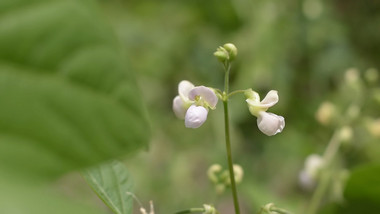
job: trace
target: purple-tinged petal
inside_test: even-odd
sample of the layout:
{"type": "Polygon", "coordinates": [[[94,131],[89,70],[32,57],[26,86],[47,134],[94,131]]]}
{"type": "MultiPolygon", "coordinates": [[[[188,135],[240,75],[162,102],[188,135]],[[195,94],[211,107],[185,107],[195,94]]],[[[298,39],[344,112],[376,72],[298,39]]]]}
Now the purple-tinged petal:
{"type": "Polygon", "coordinates": [[[199,127],[206,121],[208,112],[207,109],[202,106],[197,106],[193,105],[191,106],[190,106],[186,113],[185,118],[185,126],[188,128],[197,128],[199,127]]]}
{"type": "Polygon", "coordinates": [[[214,91],[207,87],[203,86],[199,86],[194,88],[189,92],[189,99],[191,100],[195,100],[197,96],[199,96],[205,101],[206,101],[210,108],[215,108],[216,105],[218,101],[218,99],[214,91]]]}

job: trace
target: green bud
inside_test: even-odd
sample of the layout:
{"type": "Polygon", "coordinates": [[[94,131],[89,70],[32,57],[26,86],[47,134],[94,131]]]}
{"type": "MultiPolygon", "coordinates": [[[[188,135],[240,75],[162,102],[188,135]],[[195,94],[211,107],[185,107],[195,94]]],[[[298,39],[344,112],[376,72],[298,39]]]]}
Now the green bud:
{"type": "Polygon", "coordinates": [[[238,184],[242,182],[244,173],[243,169],[240,165],[236,164],[235,165],[234,163],[233,168],[235,179],[236,184],[238,184]]]}
{"type": "Polygon", "coordinates": [[[205,210],[203,214],[215,214],[219,213],[217,211],[214,207],[210,205],[204,204],[203,207],[204,205],[204,210],[205,210]]]}
{"type": "Polygon", "coordinates": [[[245,90],[244,94],[247,99],[252,99],[256,96],[254,96],[254,91],[252,89],[248,89],[246,90],[245,90]]]}
{"type": "Polygon", "coordinates": [[[217,183],[219,182],[219,178],[217,174],[219,174],[221,172],[222,168],[219,164],[214,164],[210,166],[207,172],[208,177],[213,183],[217,183]]]}
{"type": "Polygon", "coordinates": [[[235,58],[238,52],[236,46],[234,44],[230,43],[227,43],[223,45],[224,49],[228,52],[230,62],[231,60],[232,62],[235,58]]]}
{"type": "Polygon", "coordinates": [[[346,142],[350,141],[353,137],[353,131],[351,127],[349,126],[343,126],[339,131],[339,137],[342,142],[346,142]]]}
{"type": "Polygon", "coordinates": [[[216,52],[214,52],[214,56],[216,56],[219,61],[224,63],[225,61],[229,60],[229,55],[227,51],[227,50],[222,47],[218,47],[216,52]]]}
{"type": "Polygon", "coordinates": [[[215,186],[215,190],[217,194],[221,194],[224,193],[224,192],[226,188],[225,184],[218,184],[216,185],[215,186]]]}

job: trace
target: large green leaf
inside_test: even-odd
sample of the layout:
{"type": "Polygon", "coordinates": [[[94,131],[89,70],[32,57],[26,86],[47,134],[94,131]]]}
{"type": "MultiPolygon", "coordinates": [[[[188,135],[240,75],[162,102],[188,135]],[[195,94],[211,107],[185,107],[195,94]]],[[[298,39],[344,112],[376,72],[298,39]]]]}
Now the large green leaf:
{"type": "Polygon", "coordinates": [[[0,213],[5,214],[70,214],[68,213],[77,214],[105,214],[104,210],[100,209],[93,204],[86,204],[79,200],[75,201],[59,193],[58,193],[47,186],[39,185],[31,185],[27,183],[17,182],[7,179],[2,176],[0,179],[0,186],[1,190],[0,199],[0,213]]]}
{"type": "Polygon", "coordinates": [[[115,214],[131,214],[133,205],[133,199],[128,193],[132,191],[132,181],[126,167],[122,163],[115,161],[111,161],[113,162],[106,163],[96,167],[91,168],[85,171],[84,171],[83,175],[87,182],[92,188],[96,193],[115,214]]]}
{"type": "Polygon", "coordinates": [[[125,60],[117,42],[107,25],[103,23],[99,12],[91,0],[1,0],[0,5],[0,169],[20,173],[39,178],[49,178],[60,175],[70,170],[86,167],[116,156],[124,155],[144,146],[149,135],[141,100],[133,73],[128,70],[124,63],[125,60]]]}
{"type": "Polygon", "coordinates": [[[0,190],[0,213],[14,214],[81,213],[99,213],[102,212],[63,197],[49,188],[49,181],[69,171],[88,167],[118,156],[124,156],[146,146],[149,135],[148,127],[140,94],[137,88],[134,75],[125,64],[125,58],[110,28],[104,23],[101,13],[92,0],[0,0],[0,7],[0,190]]]}

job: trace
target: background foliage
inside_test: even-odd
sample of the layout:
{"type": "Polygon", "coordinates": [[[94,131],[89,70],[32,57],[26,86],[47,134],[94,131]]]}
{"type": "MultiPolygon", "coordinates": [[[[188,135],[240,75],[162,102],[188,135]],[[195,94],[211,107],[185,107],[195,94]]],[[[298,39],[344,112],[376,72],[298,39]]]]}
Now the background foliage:
{"type": "MultiPolygon", "coordinates": [[[[198,207],[204,203],[214,203],[222,213],[231,213],[232,203],[229,192],[217,196],[205,173],[212,163],[226,165],[224,145],[222,107],[210,113],[208,120],[201,128],[194,130],[184,128],[183,121],[177,120],[171,110],[171,101],[177,93],[177,83],[185,78],[195,84],[222,88],[223,78],[222,68],[212,54],[216,47],[227,42],[233,42],[240,51],[232,70],[231,89],[253,88],[262,95],[273,88],[279,91],[280,101],[272,111],[286,117],[286,128],[282,134],[269,138],[258,131],[255,118],[249,114],[243,97],[236,96],[231,101],[232,136],[234,161],[242,165],[245,171],[244,181],[238,188],[244,213],[253,213],[266,203],[272,203],[301,214],[312,193],[300,189],[297,177],[306,156],[312,153],[322,153],[333,131],[331,127],[324,127],[315,120],[314,115],[320,103],[329,100],[344,110],[353,95],[341,87],[346,69],[356,66],[362,73],[371,67],[380,68],[380,31],[378,27],[380,4],[374,1],[337,0],[333,1],[313,0],[215,0],[205,1],[106,0],[92,1],[0,0],[0,164],[1,174],[0,213],[103,213],[109,211],[98,203],[77,173],[68,173],[117,157],[127,158],[125,162],[134,180],[134,193],[144,202],[153,200],[157,213],[168,213],[190,207],[198,207]],[[152,131],[149,149],[131,157],[130,153],[147,145],[150,127],[152,131]],[[149,126],[146,121],[145,112],[149,114],[149,126]]],[[[341,213],[369,202],[367,213],[375,213],[380,195],[355,186],[371,182],[364,178],[379,177],[378,164],[380,147],[377,139],[369,135],[366,129],[357,127],[353,137],[354,149],[347,149],[343,155],[348,157],[343,165],[349,169],[368,163],[373,165],[358,169],[359,176],[353,176],[346,193],[348,204],[327,204],[324,212],[341,213]]],[[[364,102],[361,115],[379,118],[379,102],[364,102]]],[[[363,100],[372,98],[369,93],[363,100]]]]}

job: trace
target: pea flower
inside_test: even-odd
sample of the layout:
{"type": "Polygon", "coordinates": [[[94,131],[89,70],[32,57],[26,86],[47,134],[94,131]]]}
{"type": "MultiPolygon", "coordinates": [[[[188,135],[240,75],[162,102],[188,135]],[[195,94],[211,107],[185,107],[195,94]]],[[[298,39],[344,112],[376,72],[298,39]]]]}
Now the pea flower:
{"type": "Polygon", "coordinates": [[[192,83],[186,80],[184,80],[179,83],[178,88],[178,95],[174,98],[173,103],[173,110],[176,116],[180,119],[185,119],[185,126],[188,128],[198,128],[206,121],[209,109],[215,109],[218,99],[213,90],[207,87],[203,86],[199,86],[195,87],[192,83]]]}
{"type": "Polygon", "coordinates": [[[311,190],[315,185],[319,175],[321,169],[323,168],[324,164],[323,158],[320,155],[316,154],[310,154],[306,159],[304,163],[304,167],[300,173],[299,176],[299,180],[302,187],[306,189],[311,190]]]}
{"type": "Polygon", "coordinates": [[[275,114],[266,112],[269,108],[273,106],[277,103],[279,99],[277,91],[273,90],[269,91],[265,98],[260,102],[260,97],[258,93],[250,89],[245,92],[245,96],[247,97],[246,101],[248,104],[249,110],[251,114],[257,117],[257,124],[260,131],[269,136],[272,136],[276,134],[281,132],[285,126],[285,121],[283,117],[275,114]]]}

